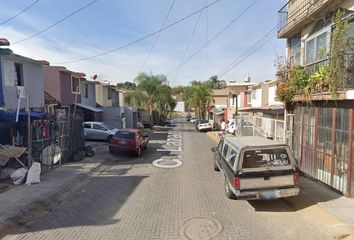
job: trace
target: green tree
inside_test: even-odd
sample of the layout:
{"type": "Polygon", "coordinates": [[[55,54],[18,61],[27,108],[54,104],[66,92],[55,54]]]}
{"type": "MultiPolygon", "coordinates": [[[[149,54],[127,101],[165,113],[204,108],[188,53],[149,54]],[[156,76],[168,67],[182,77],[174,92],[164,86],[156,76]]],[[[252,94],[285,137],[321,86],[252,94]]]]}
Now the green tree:
{"type": "Polygon", "coordinates": [[[210,84],[208,82],[192,81],[191,84],[190,88],[185,92],[185,99],[187,102],[189,106],[193,107],[197,118],[201,119],[205,119],[206,117],[206,112],[209,105],[212,100],[210,84]]]}

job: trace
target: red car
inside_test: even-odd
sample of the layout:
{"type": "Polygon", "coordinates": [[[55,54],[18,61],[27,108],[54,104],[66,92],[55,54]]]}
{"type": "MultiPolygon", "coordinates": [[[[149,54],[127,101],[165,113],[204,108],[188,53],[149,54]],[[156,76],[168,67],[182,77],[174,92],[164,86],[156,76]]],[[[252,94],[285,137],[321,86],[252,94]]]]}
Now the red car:
{"type": "Polygon", "coordinates": [[[148,145],[149,140],[147,135],[144,136],[142,132],[138,129],[131,129],[125,128],[127,129],[119,129],[116,133],[111,139],[110,143],[109,144],[109,151],[112,155],[113,153],[126,152],[131,152],[135,154],[136,156],[140,156],[142,150],[147,148],[147,143],[148,145]]]}

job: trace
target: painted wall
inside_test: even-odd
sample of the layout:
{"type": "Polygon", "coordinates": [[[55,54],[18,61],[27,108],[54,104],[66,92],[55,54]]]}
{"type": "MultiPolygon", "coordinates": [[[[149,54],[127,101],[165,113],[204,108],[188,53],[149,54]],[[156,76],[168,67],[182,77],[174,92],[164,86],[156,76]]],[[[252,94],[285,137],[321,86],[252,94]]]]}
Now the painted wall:
{"type": "Polygon", "coordinates": [[[96,102],[100,105],[104,107],[112,107],[112,102],[109,98],[108,100],[108,87],[104,85],[100,84],[97,84],[95,85],[96,89],[96,102]]]}
{"type": "MultiPolygon", "coordinates": [[[[4,62],[7,61],[7,64],[12,64],[15,62],[22,64],[23,72],[23,80],[25,92],[26,95],[30,96],[30,108],[40,108],[44,107],[44,89],[43,68],[41,64],[37,64],[31,61],[26,61],[25,59],[10,55],[5,56],[1,56],[1,66],[2,84],[4,96],[5,107],[10,110],[14,110],[17,109],[17,86],[14,86],[14,84],[9,84],[10,81],[7,81],[7,77],[4,71],[4,62]]],[[[26,101],[27,100],[23,99],[20,104],[20,108],[26,108],[26,101]]]]}
{"type": "Polygon", "coordinates": [[[81,103],[89,106],[96,107],[96,90],[95,83],[93,82],[85,81],[81,81],[81,103]],[[86,99],[85,92],[85,86],[89,87],[88,88],[88,95],[86,99]]]}
{"type": "Polygon", "coordinates": [[[63,67],[59,67],[43,66],[44,83],[44,87],[45,91],[55,98],[56,100],[60,101],[60,84],[59,71],[60,69],[64,69],[63,67]]]}
{"type": "Polygon", "coordinates": [[[174,110],[174,111],[179,112],[185,112],[185,105],[184,101],[178,101],[176,102],[176,106],[174,110]]]}
{"type": "Polygon", "coordinates": [[[253,108],[262,107],[262,89],[260,88],[255,88],[257,89],[252,89],[252,93],[251,93],[252,95],[251,104],[253,108]]]}
{"type": "Polygon", "coordinates": [[[77,103],[81,103],[81,96],[80,94],[75,94],[72,92],[71,79],[71,74],[67,72],[62,71],[61,70],[59,74],[60,78],[60,93],[61,91],[60,101],[62,106],[69,106],[75,103],[75,99],[76,95],[77,95],[77,103]]]}

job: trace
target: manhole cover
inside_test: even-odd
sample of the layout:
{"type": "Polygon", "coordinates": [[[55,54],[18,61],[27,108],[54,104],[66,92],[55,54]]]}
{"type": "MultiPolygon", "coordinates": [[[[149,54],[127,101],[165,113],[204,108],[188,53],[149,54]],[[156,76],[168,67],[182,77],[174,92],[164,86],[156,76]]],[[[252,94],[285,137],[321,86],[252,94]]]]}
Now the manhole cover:
{"type": "Polygon", "coordinates": [[[218,234],[219,234],[222,229],[222,227],[220,223],[216,220],[211,218],[201,217],[194,217],[189,219],[185,220],[183,226],[180,228],[179,233],[181,237],[182,240],[209,240],[216,236],[218,234]]]}
{"type": "Polygon", "coordinates": [[[153,160],[152,164],[157,167],[164,168],[174,168],[179,167],[183,164],[182,163],[180,160],[176,159],[159,159],[154,161],[153,160]]]}

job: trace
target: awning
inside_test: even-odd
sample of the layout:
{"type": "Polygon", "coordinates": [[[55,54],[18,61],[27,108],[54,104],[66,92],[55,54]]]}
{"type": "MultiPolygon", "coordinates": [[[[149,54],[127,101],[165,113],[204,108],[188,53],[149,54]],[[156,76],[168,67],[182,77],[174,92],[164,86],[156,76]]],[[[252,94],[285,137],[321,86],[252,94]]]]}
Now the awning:
{"type": "Polygon", "coordinates": [[[224,109],[222,108],[216,108],[212,109],[214,114],[217,115],[225,114],[224,113],[224,109]]]}
{"type": "Polygon", "coordinates": [[[95,112],[103,112],[103,110],[98,108],[94,107],[79,103],[77,103],[76,106],[87,109],[87,110],[95,112]]]}

